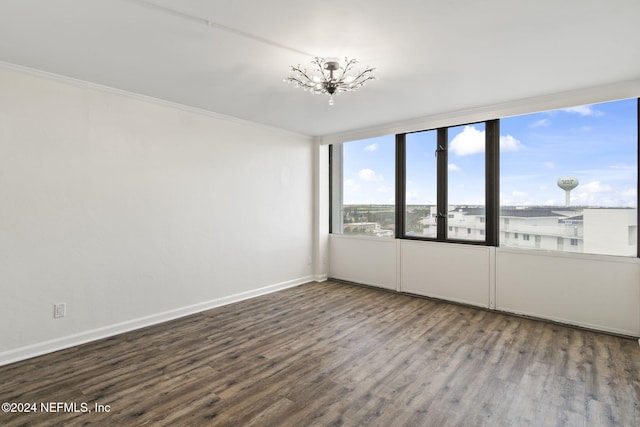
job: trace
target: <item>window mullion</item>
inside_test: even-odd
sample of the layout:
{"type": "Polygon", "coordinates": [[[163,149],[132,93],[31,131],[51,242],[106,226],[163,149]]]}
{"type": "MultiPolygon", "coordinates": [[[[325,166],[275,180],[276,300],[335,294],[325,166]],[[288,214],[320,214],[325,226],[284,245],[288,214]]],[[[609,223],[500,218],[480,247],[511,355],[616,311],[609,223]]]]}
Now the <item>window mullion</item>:
{"type": "Polygon", "coordinates": [[[406,195],[406,134],[396,134],[396,192],[395,196],[396,204],[396,213],[395,222],[396,226],[395,235],[396,238],[401,238],[405,236],[406,195]]]}
{"type": "Polygon", "coordinates": [[[499,210],[500,206],[499,195],[499,166],[500,146],[499,142],[500,126],[499,119],[486,121],[485,125],[486,133],[485,161],[486,163],[485,178],[486,192],[485,190],[486,205],[485,212],[486,244],[492,246],[499,246],[499,210]]]}
{"type": "Polygon", "coordinates": [[[448,173],[447,169],[448,163],[448,128],[439,128],[437,132],[437,150],[436,148],[437,161],[437,240],[442,241],[447,240],[448,208],[448,203],[447,199],[448,185],[447,186],[448,173]]]}

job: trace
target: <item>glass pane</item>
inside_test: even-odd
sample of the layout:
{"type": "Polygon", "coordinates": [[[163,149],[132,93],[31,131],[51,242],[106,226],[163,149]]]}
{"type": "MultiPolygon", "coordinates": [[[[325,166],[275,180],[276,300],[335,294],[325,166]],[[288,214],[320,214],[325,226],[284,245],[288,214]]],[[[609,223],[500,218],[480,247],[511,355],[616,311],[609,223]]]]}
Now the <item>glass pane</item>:
{"type": "Polygon", "coordinates": [[[436,238],[437,234],[436,208],[437,202],[437,160],[435,154],[437,143],[437,130],[406,134],[406,199],[405,222],[405,235],[436,238]]]}
{"type": "Polygon", "coordinates": [[[453,239],[480,241],[486,241],[485,229],[485,126],[484,122],[470,125],[451,127],[448,131],[448,223],[447,239],[453,239]]]}
{"type": "Polygon", "coordinates": [[[343,195],[342,214],[342,225],[344,234],[394,238],[395,234],[395,135],[386,136],[343,143],[342,149],[343,153],[342,163],[343,167],[342,186],[343,195]]]}
{"type": "Polygon", "coordinates": [[[509,118],[501,120],[501,190],[500,245],[505,247],[534,248],[544,250],[629,256],[636,256],[637,248],[637,100],[631,99],[592,105],[587,105],[509,118]],[[534,237],[526,240],[522,238],[523,233],[534,237]]]}

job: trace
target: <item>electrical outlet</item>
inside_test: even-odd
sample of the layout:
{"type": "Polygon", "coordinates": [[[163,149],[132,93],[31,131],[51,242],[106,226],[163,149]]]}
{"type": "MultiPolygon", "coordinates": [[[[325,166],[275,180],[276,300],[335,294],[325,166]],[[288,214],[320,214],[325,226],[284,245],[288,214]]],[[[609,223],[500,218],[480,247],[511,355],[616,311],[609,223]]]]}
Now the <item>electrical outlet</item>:
{"type": "Polygon", "coordinates": [[[66,303],[60,303],[58,304],[54,304],[54,318],[60,318],[65,316],[66,314],[66,303]]]}

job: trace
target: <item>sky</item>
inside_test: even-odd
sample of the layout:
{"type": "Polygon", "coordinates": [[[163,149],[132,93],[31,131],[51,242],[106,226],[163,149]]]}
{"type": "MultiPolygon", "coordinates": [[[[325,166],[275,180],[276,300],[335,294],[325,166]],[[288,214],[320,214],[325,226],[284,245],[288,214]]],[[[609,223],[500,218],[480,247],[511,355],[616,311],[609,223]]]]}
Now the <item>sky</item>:
{"type": "MultiPolygon", "coordinates": [[[[565,191],[557,186],[558,178],[570,176],[578,179],[579,184],[571,193],[571,204],[578,206],[637,207],[637,99],[631,99],[504,118],[500,119],[500,205],[532,206],[539,205],[559,206],[565,204],[565,191]]],[[[394,204],[395,168],[395,135],[380,137],[344,143],[344,204],[394,204]]],[[[449,128],[448,166],[449,204],[484,204],[484,123],[479,123],[449,128]]],[[[435,181],[436,177],[436,131],[426,131],[407,134],[407,203],[433,205],[436,201],[435,181]]]]}

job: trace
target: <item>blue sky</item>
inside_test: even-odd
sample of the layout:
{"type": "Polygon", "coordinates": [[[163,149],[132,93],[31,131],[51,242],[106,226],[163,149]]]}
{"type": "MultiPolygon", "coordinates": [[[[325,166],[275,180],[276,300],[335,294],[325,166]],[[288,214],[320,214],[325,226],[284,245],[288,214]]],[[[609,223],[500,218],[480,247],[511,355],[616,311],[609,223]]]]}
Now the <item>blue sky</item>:
{"type": "MultiPolygon", "coordinates": [[[[637,207],[637,128],[637,99],[630,99],[512,117],[501,119],[501,186],[500,197],[502,205],[564,205],[565,192],[556,183],[561,176],[572,176],[578,178],[580,185],[571,192],[571,205],[622,207],[637,207]]],[[[344,204],[367,203],[394,203],[394,161],[395,135],[344,143],[344,204]]],[[[484,199],[484,123],[457,127],[449,129],[449,204],[482,204],[484,199]]],[[[435,131],[408,134],[407,138],[407,200],[409,204],[435,204],[435,131]]]]}

